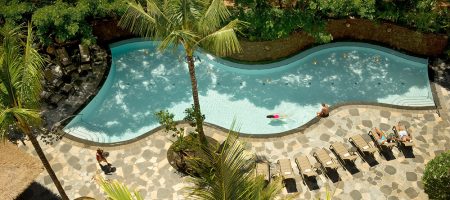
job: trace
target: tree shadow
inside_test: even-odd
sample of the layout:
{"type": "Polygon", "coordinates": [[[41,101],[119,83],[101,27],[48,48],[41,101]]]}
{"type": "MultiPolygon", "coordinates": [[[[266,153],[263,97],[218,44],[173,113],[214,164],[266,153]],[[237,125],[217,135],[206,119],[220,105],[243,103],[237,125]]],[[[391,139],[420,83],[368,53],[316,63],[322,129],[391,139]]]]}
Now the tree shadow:
{"type": "Polygon", "coordinates": [[[15,199],[18,200],[59,200],[61,199],[58,195],[54,193],[50,190],[44,186],[39,183],[34,181],[15,199]]]}

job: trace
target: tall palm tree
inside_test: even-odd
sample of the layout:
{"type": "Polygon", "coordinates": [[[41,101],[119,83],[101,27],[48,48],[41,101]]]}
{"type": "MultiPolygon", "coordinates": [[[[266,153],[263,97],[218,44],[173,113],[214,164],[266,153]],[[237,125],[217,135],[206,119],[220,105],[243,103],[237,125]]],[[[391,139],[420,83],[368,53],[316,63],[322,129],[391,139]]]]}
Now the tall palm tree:
{"type": "MultiPolygon", "coordinates": [[[[244,200],[264,200],[275,199],[283,187],[280,178],[277,178],[266,185],[264,178],[260,176],[256,177],[254,172],[255,168],[255,156],[245,151],[244,145],[238,141],[238,135],[234,132],[230,132],[226,140],[219,148],[215,149],[205,150],[207,161],[197,159],[192,161],[196,163],[197,171],[205,171],[197,168],[203,168],[203,163],[212,163],[212,168],[209,174],[203,174],[199,177],[193,177],[188,179],[196,185],[193,187],[187,187],[186,189],[191,192],[189,197],[193,199],[200,199],[219,200],[223,199],[244,200]]],[[[205,148],[213,148],[211,147],[202,147],[205,148]]]]}
{"type": "Polygon", "coordinates": [[[223,26],[231,15],[225,6],[223,0],[147,0],[146,8],[134,1],[129,2],[127,10],[119,22],[119,26],[143,37],[150,38],[161,41],[158,48],[161,52],[169,48],[176,48],[180,45],[183,45],[186,55],[186,61],[188,65],[192,88],[192,93],[194,104],[194,110],[197,129],[202,143],[207,144],[203,129],[203,117],[201,113],[199,101],[194,59],[193,54],[197,47],[201,47],[220,56],[224,56],[233,53],[240,52],[241,48],[235,32],[239,26],[243,23],[236,19],[223,26]]]}
{"type": "Polygon", "coordinates": [[[32,27],[28,24],[28,31],[25,41],[23,36],[20,32],[21,27],[10,29],[7,28],[2,31],[2,46],[0,46],[0,140],[5,141],[11,128],[16,128],[23,132],[30,140],[36,152],[54,183],[62,198],[65,200],[69,199],[49,163],[34,134],[38,129],[34,127],[40,127],[41,119],[39,108],[39,95],[42,90],[41,80],[43,72],[42,67],[44,63],[44,59],[39,54],[33,47],[34,38],[32,34],[32,27]]]}

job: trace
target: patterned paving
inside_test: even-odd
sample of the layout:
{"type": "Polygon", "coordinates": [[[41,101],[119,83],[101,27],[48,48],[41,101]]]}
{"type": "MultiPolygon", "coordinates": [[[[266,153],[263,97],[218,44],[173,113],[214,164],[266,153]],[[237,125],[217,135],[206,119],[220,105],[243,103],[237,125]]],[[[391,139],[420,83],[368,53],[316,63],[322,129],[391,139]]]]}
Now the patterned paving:
{"type": "MultiPolygon", "coordinates": [[[[324,193],[327,187],[332,192],[335,199],[428,199],[427,195],[423,191],[423,185],[421,181],[425,164],[437,155],[450,147],[450,130],[448,112],[450,105],[450,96],[448,90],[437,85],[436,89],[442,106],[440,110],[419,111],[403,110],[373,106],[344,106],[332,111],[329,117],[322,120],[303,131],[282,137],[269,139],[242,138],[247,144],[248,149],[271,162],[271,171],[276,173],[276,161],[281,158],[290,158],[297,176],[294,182],[288,183],[288,187],[284,189],[283,194],[295,195],[298,199],[310,199],[324,193]],[[310,153],[321,147],[328,148],[331,142],[341,141],[349,148],[348,137],[357,134],[363,135],[366,140],[370,141],[367,132],[373,127],[378,127],[386,131],[399,121],[406,123],[410,127],[415,138],[415,145],[412,154],[404,154],[394,147],[393,151],[394,159],[388,160],[376,153],[376,165],[370,166],[359,158],[356,162],[357,171],[352,173],[340,167],[338,173],[342,180],[334,183],[321,174],[317,180],[317,185],[307,186],[303,184],[293,159],[297,156],[302,154],[307,155],[312,163],[316,162],[310,153]]],[[[185,178],[181,177],[169,164],[166,158],[167,149],[169,149],[171,136],[163,132],[157,132],[139,141],[126,145],[104,149],[110,152],[109,160],[117,169],[116,173],[105,176],[110,179],[117,179],[140,191],[146,199],[184,199],[185,192],[181,189],[187,185],[185,178]]],[[[68,195],[71,199],[83,196],[88,196],[100,199],[104,197],[102,193],[92,179],[93,175],[100,169],[95,158],[95,146],[87,146],[67,139],[63,139],[52,146],[42,145],[52,166],[63,185],[68,195]]],[[[57,193],[48,174],[44,172],[35,180],[57,193]]],[[[205,131],[211,136],[221,141],[225,138],[226,133],[206,126],[205,131]]],[[[35,155],[31,145],[20,147],[35,155]]]]}

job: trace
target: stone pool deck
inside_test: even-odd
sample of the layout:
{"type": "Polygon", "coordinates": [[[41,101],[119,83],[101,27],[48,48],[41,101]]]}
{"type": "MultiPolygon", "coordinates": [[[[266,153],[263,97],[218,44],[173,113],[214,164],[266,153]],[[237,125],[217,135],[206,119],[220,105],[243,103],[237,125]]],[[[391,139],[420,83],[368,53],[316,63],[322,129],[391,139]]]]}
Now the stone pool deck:
{"type": "MultiPolygon", "coordinates": [[[[327,184],[335,199],[429,199],[423,190],[421,179],[426,163],[440,153],[450,149],[450,124],[448,115],[450,106],[450,91],[436,84],[436,91],[441,105],[439,109],[433,110],[404,110],[375,106],[343,106],[332,111],[330,116],[321,120],[303,131],[286,136],[268,139],[240,138],[247,143],[247,148],[259,156],[267,159],[271,164],[272,172],[276,173],[276,161],[281,158],[290,158],[296,177],[295,182],[288,183],[288,187],[283,189],[283,194],[294,195],[296,199],[309,199],[325,194],[327,184]],[[361,134],[367,141],[371,141],[366,133],[373,127],[378,127],[386,131],[399,121],[406,123],[414,135],[415,145],[412,154],[404,155],[395,146],[392,153],[395,158],[388,160],[376,153],[376,163],[367,164],[358,157],[356,164],[357,170],[350,173],[341,167],[338,172],[342,180],[334,183],[323,175],[318,176],[316,185],[304,186],[294,162],[295,157],[302,154],[307,155],[312,163],[317,163],[310,153],[319,148],[328,148],[332,142],[339,141],[344,143],[347,147],[351,146],[347,139],[352,135],[361,134]]],[[[103,148],[111,153],[108,159],[118,170],[111,175],[104,175],[109,179],[118,179],[132,188],[139,190],[146,199],[185,199],[185,192],[181,189],[188,184],[169,164],[166,158],[167,150],[171,143],[169,134],[159,131],[137,142],[121,146],[103,148]]],[[[95,158],[95,152],[96,146],[88,146],[65,138],[51,146],[41,144],[52,166],[71,200],[83,196],[89,196],[98,199],[105,199],[103,194],[92,178],[100,168],[95,158]]],[[[48,188],[57,195],[57,191],[48,175],[44,170],[35,180],[48,188]]],[[[205,131],[212,137],[220,141],[224,140],[226,133],[211,127],[205,127],[205,131]]],[[[19,147],[36,156],[31,144],[19,147]]]]}

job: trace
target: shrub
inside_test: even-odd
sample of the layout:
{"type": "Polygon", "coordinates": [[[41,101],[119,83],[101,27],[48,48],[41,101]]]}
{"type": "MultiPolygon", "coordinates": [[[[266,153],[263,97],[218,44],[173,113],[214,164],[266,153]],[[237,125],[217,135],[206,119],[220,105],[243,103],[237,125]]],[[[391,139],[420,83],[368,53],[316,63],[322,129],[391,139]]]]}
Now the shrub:
{"type": "Polygon", "coordinates": [[[424,175],[422,179],[424,186],[425,191],[428,195],[430,199],[450,199],[450,150],[437,156],[426,164],[424,175]]]}
{"type": "Polygon", "coordinates": [[[29,14],[33,11],[33,7],[31,3],[27,2],[21,2],[18,0],[0,0],[0,18],[3,18],[7,24],[11,24],[14,25],[22,23],[22,19],[24,14],[29,14]]]}

